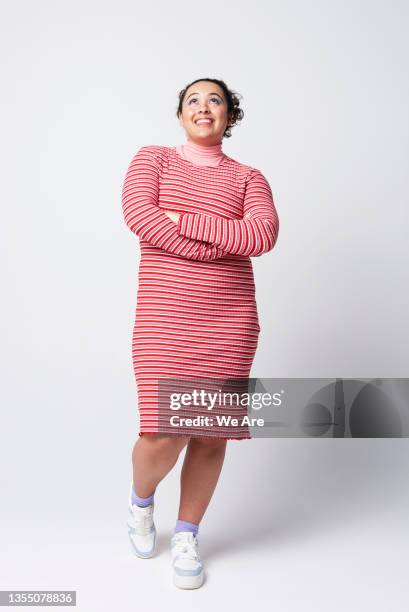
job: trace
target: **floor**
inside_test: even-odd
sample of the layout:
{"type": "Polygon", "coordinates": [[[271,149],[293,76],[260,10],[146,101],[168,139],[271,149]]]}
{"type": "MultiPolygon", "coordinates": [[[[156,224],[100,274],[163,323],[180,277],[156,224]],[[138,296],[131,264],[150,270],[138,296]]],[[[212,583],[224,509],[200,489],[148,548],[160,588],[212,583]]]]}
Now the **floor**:
{"type": "Polygon", "coordinates": [[[141,604],[166,605],[166,611],[192,609],[205,610],[227,601],[236,610],[246,610],[255,605],[270,605],[281,611],[383,611],[388,608],[398,612],[408,610],[407,568],[409,495],[407,484],[409,458],[405,440],[328,440],[324,441],[254,440],[247,447],[230,446],[219,485],[199,531],[199,544],[206,572],[204,585],[199,590],[185,591],[174,588],[171,579],[169,544],[175,518],[177,470],[162,482],[156,493],[155,520],[158,531],[157,557],[145,560],[132,556],[125,525],[128,481],[121,476],[122,497],[116,493],[110,497],[112,505],[102,502],[89,509],[61,505],[47,509],[27,499],[21,508],[3,510],[1,520],[1,590],[76,590],[77,609],[84,612],[127,611],[140,609],[141,604]],[[252,475],[251,459],[257,447],[257,458],[269,456],[274,442],[276,460],[273,467],[260,475],[252,475]],[[244,488],[235,478],[238,465],[248,459],[244,488]]]}

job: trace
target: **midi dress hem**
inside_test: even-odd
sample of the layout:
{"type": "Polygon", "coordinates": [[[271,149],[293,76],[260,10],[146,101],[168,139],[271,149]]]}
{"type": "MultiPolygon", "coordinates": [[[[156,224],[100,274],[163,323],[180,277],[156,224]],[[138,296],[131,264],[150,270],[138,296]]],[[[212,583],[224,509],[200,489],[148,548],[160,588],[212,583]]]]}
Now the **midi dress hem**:
{"type": "MultiPolygon", "coordinates": [[[[220,439],[227,440],[236,440],[238,441],[252,439],[252,437],[219,437],[202,435],[200,436],[190,436],[193,438],[199,438],[203,437],[214,438],[220,440],[220,439]]],[[[139,437],[145,435],[161,433],[159,432],[149,432],[143,431],[145,432],[139,432],[139,437]]],[[[174,435],[176,434],[171,434],[174,435]]]]}

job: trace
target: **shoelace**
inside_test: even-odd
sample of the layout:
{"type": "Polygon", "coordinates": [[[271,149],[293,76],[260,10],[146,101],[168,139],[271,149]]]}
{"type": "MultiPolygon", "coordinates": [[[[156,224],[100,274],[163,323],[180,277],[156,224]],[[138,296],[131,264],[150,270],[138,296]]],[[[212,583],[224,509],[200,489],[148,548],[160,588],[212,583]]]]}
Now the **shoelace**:
{"type": "Polygon", "coordinates": [[[197,550],[195,546],[195,541],[190,541],[180,538],[178,538],[176,533],[173,542],[173,549],[178,556],[184,557],[193,558],[198,561],[199,555],[197,550]]]}
{"type": "Polygon", "coordinates": [[[152,511],[147,511],[143,513],[142,512],[134,511],[134,515],[136,522],[136,530],[139,535],[147,535],[151,532],[152,520],[152,511]]]}

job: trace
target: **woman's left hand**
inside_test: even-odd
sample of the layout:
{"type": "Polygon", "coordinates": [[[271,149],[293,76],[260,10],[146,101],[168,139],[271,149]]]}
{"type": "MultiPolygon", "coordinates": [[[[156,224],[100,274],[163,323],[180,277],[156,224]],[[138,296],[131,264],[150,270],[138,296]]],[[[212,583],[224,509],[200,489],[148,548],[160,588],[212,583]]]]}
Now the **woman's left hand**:
{"type": "Polygon", "coordinates": [[[179,217],[181,213],[178,212],[165,209],[164,210],[165,214],[173,221],[176,223],[178,222],[179,217]]]}

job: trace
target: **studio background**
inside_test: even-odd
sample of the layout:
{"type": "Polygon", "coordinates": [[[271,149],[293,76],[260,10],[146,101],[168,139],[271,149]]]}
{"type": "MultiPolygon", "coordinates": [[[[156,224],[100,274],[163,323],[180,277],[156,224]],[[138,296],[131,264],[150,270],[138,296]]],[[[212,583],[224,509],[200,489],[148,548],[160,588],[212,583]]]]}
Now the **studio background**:
{"type": "Polygon", "coordinates": [[[1,589],[77,590],[78,610],[110,610],[119,598],[124,612],[142,603],[165,601],[169,609],[207,609],[217,595],[227,595],[235,609],[245,609],[256,599],[282,610],[363,610],[407,610],[406,572],[408,440],[255,439],[229,442],[220,481],[200,527],[201,547],[210,580],[199,592],[181,594],[172,587],[167,544],[177,518],[180,462],[158,487],[155,513],[160,538],[158,558],[146,563],[131,556],[125,525],[132,447],[138,434],[136,386],[131,362],[131,338],[136,301],[139,240],[126,226],[121,211],[121,190],[128,163],[143,144],[174,146],[186,140],[176,117],[178,91],[198,77],[220,78],[241,95],[245,118],[222,143],[225,154],[261,170],[269,181],[280,220],[280,233],[274,250],[253,260],[261,331],[251,375],[259,377],[406,377],[408,373],[408,78],[408,3],[397,1],[226,2],[221,5],[185,2],[1,2],[1,201],[2,295],[1,528],[1,589]]]}

